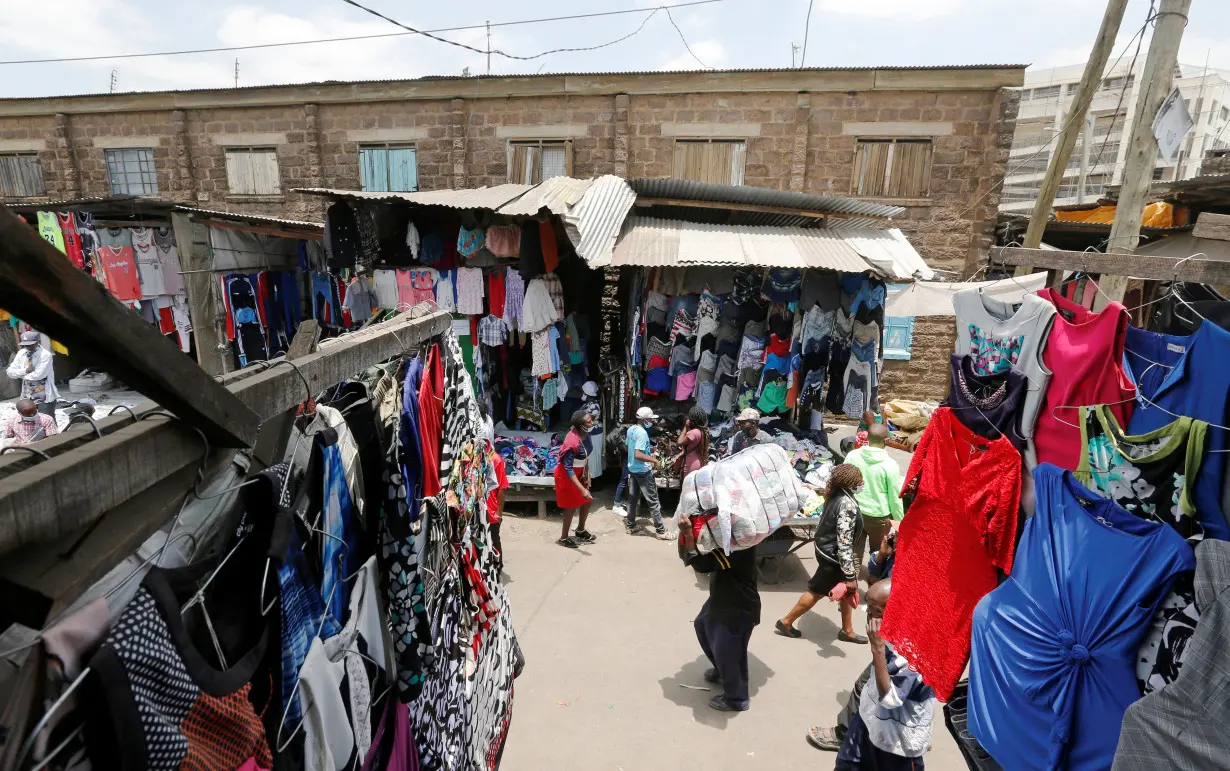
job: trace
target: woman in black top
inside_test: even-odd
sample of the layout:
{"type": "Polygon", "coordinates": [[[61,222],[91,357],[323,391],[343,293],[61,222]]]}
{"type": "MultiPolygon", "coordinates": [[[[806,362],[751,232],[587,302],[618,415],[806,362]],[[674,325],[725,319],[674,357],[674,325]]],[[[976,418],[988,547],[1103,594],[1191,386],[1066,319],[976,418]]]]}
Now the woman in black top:
{"type": "MultiPolygon", "coordinates": [[[[854,546],[862,530],[862,519],[855,495],[863,486],[862,474],[857,467],[849,464],[841,464],[833,468],[825,494],[825,504],[815,535],[816,572],[808,582],[808,587],[787,615],[775,623],[775,634],[797,639],[803,635],[792,625],[819,601],[843,583],[847,592],[857,592],[860,566],[855,555],[854,546]]],[[[853,605],[844,599],[840,604],[842,624],[838,636],[839,641],[861,644],[867,644],[867,638],[857,634],[852,625],[853,605]]]]}

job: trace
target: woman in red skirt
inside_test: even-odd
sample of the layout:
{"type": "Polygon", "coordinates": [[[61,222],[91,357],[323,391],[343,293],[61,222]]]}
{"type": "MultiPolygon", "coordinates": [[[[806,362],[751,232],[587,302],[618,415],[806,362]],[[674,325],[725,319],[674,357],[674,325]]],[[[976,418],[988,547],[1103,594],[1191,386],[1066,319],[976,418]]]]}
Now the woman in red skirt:
{"type": "Polygon", "coordinates": [[[593,416],[585,410],[578,410],[571,416],[571,426],[560,449],[559,462],[554,472],[557,505],[562,511],[563,517],[562,536],[556,543],[567,548],[578,548],[579,542],[592,543],[597,539],[586,530],[586,522],[593,497],[589,490],[588,458],[589,450],[587,446],[589,432],[593,425],[593,416]],[[579,510],[579,516],[575,538],[569,534],[573,516],[579,510]]]}

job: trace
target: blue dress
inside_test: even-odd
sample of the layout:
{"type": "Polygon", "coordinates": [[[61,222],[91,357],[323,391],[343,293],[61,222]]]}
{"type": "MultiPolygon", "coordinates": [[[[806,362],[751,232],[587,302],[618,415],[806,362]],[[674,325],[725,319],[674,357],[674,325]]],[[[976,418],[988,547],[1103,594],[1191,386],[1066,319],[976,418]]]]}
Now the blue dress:
{"type": "Polygon", "coordinates": [[[1072,474],[1047,463],[1034,469],[1037,505],[1034,517],[1025,524],[1010,578],[980,601],[974,614],[969,685],[969,730],[1004,769],[1105,769],[1111,766],[1125,709],[1141,695],[1133,672],[1137,649],[1159,604],[1178,573],[1196,567],[1191,548],[1171,527],[1132,515],[1113,502],[1079,484],[1072,474]]]}

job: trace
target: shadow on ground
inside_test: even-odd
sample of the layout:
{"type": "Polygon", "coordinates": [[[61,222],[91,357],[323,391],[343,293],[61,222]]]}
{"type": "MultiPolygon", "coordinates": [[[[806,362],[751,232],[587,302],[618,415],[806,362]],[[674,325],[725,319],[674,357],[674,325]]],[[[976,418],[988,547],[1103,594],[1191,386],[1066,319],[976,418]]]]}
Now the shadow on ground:
{"type": "MultiPolygon", "coordinates": [[[[679,706],[692,709],[695,720],[700,724],[725,730],[729,720],[737,718],[742,712],[720,712],[707,705],[710,699],[721,692],[721,684],[711,684],[704,681],[703,674],[712,665],[702,653],[697,659],[682,666],[675,675],[658,680],[665,698],[679,706]],[[707,688],[711,690],[695,690],[695,688],[707,688]]],[[[748,690],[752,711],[756,708],[756,694],[775,673],[760,659],[750,652],[748,662],[749,686],[748,690]]]]}

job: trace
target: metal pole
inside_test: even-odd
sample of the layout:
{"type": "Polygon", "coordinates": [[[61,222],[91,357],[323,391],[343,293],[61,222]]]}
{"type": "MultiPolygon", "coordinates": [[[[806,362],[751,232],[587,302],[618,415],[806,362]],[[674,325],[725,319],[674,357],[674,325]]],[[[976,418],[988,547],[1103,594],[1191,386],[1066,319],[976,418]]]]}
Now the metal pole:
{"type": "Polygon", "coordinates": [[[491,34],[490,21],[486,20],[486,34],[487,38],[486,55],[486,71],[487,75],[491,75],[491,34]]]}
{"type": "Polygon", "coordinates": [[[1089,172],[1090,152],[1093,139],[1094,125],[1093,115],[1086,113],[1084,129],[1081,134],[1081,147],[1080,170],[1077,187],[1077,204],[1084,204],[1087,192],[1087,177],[1089,172]]]}

